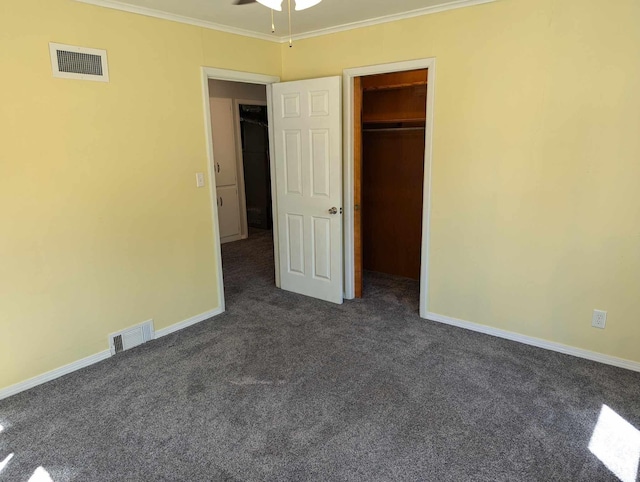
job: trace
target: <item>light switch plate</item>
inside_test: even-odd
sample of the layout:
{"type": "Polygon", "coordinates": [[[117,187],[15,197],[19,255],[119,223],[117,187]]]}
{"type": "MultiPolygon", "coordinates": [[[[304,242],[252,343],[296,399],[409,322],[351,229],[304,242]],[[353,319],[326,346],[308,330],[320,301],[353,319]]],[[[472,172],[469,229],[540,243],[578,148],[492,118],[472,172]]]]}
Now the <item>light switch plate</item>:
{"type": "Polygon", "coordinates": [[[204,187],[205,183],[204,173],[196,173],[196,186],[199,188],[204,187]]]}

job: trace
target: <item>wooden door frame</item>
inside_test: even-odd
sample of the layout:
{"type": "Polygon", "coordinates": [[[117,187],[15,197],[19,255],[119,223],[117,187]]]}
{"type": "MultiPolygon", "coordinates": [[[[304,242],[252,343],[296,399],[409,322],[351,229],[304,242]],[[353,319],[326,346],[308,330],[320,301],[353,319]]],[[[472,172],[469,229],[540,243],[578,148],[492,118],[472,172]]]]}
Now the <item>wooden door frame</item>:
{"type": "MultiPolygon", "coordinates": [[[[358,76],[353,78],[353,112],[352,116],[353,122],[352,136],[353,140],[353,196],[350,197],[354,200],[353,222],[354,234],[354,246],[353,251],[354,271],[353,275],[354,281],[354,297],[358,298],[362,297],[362,282],[363,268],[362,245],[362,165],[363,147],[362,142],[363,138],[362,125],[363,95],[362,77],[358,76]],[[355,205],[355,199],[360,199],[360,205],[355,205]]],[[[347,247],[345,242],[344,249],[346,252],[347,247]]],[[[345,281],[346,279],[346,268],[345,270],[345,281]]]]}
{"type": "MultiPolygon", "coordinates": [[[[206,67],[201,67],[201,74],[205,136],[208,164],[208,178],[210,197],[210,203],[212,211],[212,225],[214,244],[214,256],[217,269],[218,295],[219,305],[218,312],[225,312],[224,283],[222,265],[221,245],[219,234],[219,224],[217,206],[217,197],[215,176],[213,146],[211,134],[211,111],[209,99],[209,80],[219,80],[262,85],[266,85],[267,99],[268,121],[269,126],[268,130],[270,157],[274,160],[274,137],[272,111],[272,92],[271,85],[280,81],[280,77],[253,73],[206,67]]],[[[274,264],[276,287],[280,286],[278,233],[277,226],[277,219],[274,219],[273,233],[274,239],[274,264]]],[[[277,214],[277,209],[274,182],[275,182],[274,163],[270,163],[272,182],[272,211],[277,214]]]]}
{"type": "Polygon", "coordinates": [[[424,169],[420,282],[420,316],[426,319],[428,312],[429,284],[429,258],[431,199],[431,180],[434,104],[436,72],[436,58],[431,58],[352,68],[343,70],[344,162],[344,220],[344,273],[345,299],[355,298],[355,266],[354,251],[355,247],[354,224],[355,217],[354,202],[355,177],[354,172],[354,81],[356,77],[420,69],[428,69],[424,169]]]}

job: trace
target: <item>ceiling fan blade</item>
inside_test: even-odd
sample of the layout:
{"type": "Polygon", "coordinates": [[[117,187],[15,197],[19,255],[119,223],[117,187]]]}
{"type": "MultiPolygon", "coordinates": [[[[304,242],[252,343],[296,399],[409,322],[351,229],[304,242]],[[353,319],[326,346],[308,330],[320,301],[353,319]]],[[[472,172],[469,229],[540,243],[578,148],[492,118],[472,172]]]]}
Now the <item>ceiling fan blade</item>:
{"type": "Polygon", "coordinates": [[[256,0],[235,0],[233,4],[234,5],[246,5],[254,3],[257,3],[256,0]]]}

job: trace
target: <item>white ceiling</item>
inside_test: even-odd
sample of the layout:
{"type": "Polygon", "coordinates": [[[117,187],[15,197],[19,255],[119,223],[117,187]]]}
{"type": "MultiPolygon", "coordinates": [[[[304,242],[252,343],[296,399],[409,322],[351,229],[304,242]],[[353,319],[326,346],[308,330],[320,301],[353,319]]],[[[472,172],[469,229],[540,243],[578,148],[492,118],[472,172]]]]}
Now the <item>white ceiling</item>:
{"type": "MultiPolygon", "coordinates": [[[[156,17],[164,18],[226,31],[279,41],[286,40],[288,32],[286,8],[287,0],[283,1],[283,12],[275,12],[276,33],[271,35],[270,22],[270,10],[259,4],[237,6],[233,5],[234,0],[76,0],[81,2],[156,17]]],[[[293,33],[296,38],[301,38],[404,18],[490,2],[495,0],[323,0],[320,4],[306,10],[292,13],[293,33]]]]}

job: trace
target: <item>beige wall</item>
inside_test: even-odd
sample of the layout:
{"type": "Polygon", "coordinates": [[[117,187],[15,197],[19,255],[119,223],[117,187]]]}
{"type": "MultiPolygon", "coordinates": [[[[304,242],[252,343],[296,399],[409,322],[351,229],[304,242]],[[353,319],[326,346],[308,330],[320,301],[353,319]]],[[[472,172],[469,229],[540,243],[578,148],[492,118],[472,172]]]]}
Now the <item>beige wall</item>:
{"type": "Polygon", "coordinates": [[[0,4],[0,70],[3,74],[0,107],[0,389],[107,349],[107,335],[112,332],[152,318],[158,330],[219,306],[209,192],[195,187],[195,173],[207,170],[201,75],[202,65],[280,76],[281,54],[277,44],[83,4],[70,0],[3,0],[0,4]],[[111,83],[53,79],[48,46],[50,41],[108,50],[111,83]]]}
{"type": "Polygon", "coordinates": [[[304,40],[282,47],[284,80],[291,80],[342,74],[344,68],[430,57],[437,58],[433,159],[430,292],[430,308],[432,312],[640,362],[640,190],[637,183],[640,178],[640,2],[633,0],[500,0],[493,3],[304,40]],[[608,324],[604,332],[590,327],[593,308],[609,310],[608,324]]]}
{"type": "Polygon", "coordinates": [[[216,80],[209,80],[209,93],[210,97],[229,98],[241,100],[250,100],[266,102],[267,101],[266,90],[266,86],[262,85],[216,80]]]}

